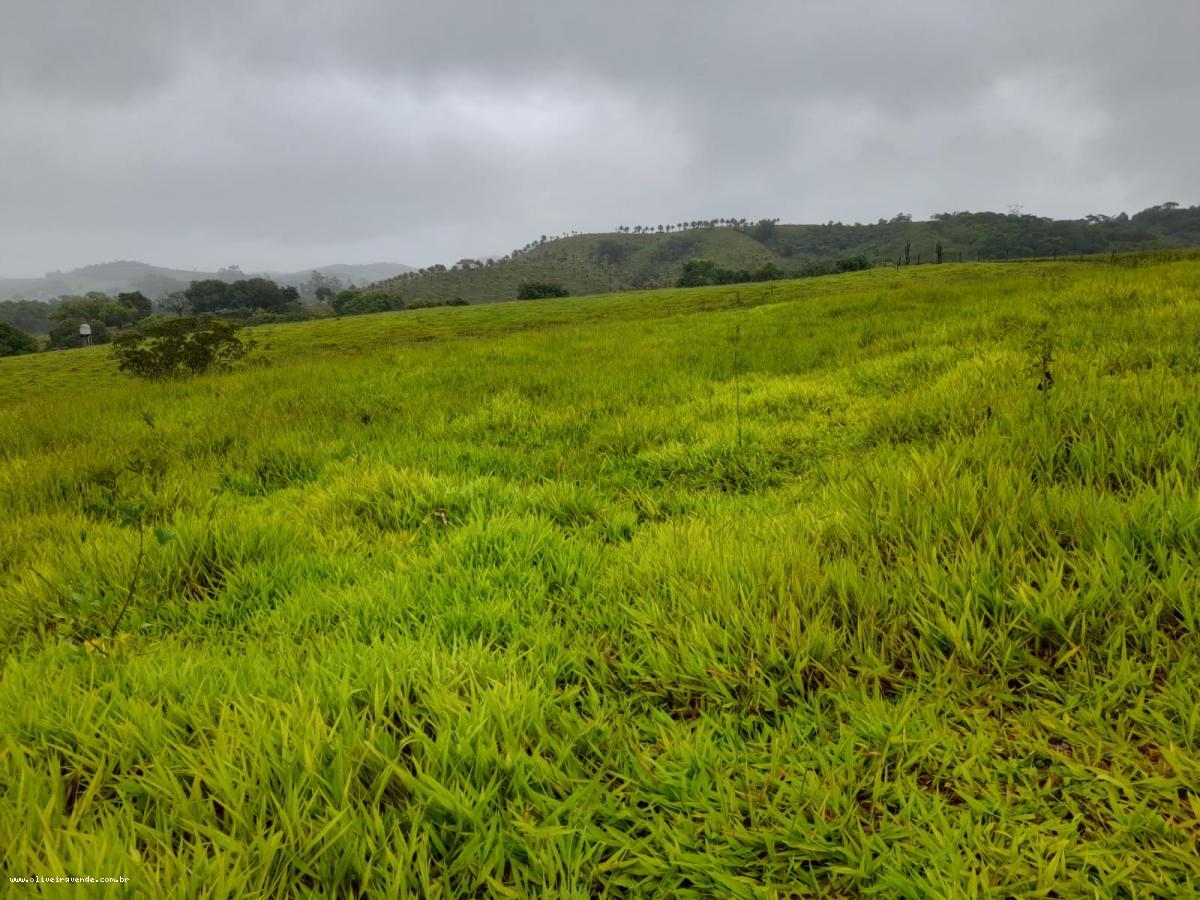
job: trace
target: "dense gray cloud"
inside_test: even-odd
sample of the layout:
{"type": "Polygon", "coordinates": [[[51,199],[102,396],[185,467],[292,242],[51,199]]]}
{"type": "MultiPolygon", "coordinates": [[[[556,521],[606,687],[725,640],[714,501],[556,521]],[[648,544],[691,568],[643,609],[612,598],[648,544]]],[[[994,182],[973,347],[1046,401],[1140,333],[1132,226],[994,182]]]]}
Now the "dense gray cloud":
{"type": "Polygon", "coordinates": [[[419,265],[511,249],[540,234],[727,215],[778,216],[788,221],[872,220],[904,211],[920,217],[943,210],[1023,207],[1049,216],[1132,210],[1166,200],[1200,203],[1200,178],[1194,160],[1200,108],[1200,4],[1193,0],[1068,0],[965,4],[948,0],[731,3],[701,0],[582,3],[542,0],[419,3],[235,0],[177,3],[160,0],[0,0],[0,275],[25,275],[119,257],[195,267],[285,268],[384,259],[419,265]]]}

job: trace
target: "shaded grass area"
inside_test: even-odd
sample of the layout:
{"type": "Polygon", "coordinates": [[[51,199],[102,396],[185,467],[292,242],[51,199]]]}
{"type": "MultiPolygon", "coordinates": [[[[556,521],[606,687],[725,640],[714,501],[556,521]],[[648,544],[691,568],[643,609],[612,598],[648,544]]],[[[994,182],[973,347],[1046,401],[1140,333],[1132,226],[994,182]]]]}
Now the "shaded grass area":
{"type": "Polygon", "coordinates": [[[945,266],[761,285],[412,312],[257,329],[258,360],[235,373],[151,386],[121,379],[102,349],[0,361],[0,838],[5,872],[127,874],[140,892],[186,896],[558,894],[1188,895],[1200,886],[1200,712],[1195,701],[1200,611],[1200,262],[1167,260],[1149,266],[1053,264],[945,266]],[[118,636],[109,627],[128,590],[140,539],[120,513],[130,503],[175,540],[151,545],[118,636]]]}

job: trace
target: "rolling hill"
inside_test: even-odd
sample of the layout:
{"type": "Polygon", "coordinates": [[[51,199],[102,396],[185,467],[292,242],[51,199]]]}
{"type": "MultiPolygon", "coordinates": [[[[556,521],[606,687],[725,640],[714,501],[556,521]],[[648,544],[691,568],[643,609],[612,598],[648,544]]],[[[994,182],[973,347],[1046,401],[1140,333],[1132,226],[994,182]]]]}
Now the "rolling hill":
{"type": "Polygon", "coordinates": [[[530,281],[555,281],[575,295],[674,285],[686,260],[707,257],[731,269],[752,269],[770,263],[796,275],[826,272],[833,260],[861,255],[875,263],[903,260],[907,245],[912,264],[935,262],[939,243],[945,260],[996,260],[1200,246],[1200,208],[1165,204],[1128,216],[1057,220],[1028,215],[988,213],[951,213],[916,222],[902,216],[872,224],[788,225],[769,221],[728,227],[671,226],[671,232],[582,234],[538,241],[503,258],[483,261],[465,260],[453,266],[432,266],[382,282],[378,288],[398,292],[407,300],[488,302],[515,298],[520,284],[530,281]]]}

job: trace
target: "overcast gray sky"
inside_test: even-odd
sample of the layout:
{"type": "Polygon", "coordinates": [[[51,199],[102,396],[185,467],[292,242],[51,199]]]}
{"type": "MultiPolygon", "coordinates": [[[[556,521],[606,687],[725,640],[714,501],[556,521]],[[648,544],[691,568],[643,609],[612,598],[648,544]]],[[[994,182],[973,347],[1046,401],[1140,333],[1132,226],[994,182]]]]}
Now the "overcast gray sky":
{"type": "Polygon", "coordinates": [[[296,269],[335,262],[397,261],[420,265],[509,250],[540,234],[725,216],[777,216],[786,221],[871,221],[895,214],[1022,207],[1045,216],[1130,211],[1167,200],[1200,203],[1200,0],[1008,0],[1004,2],[693,0],[526,0],[418,3],[314,0],[0,0],[0,275],[22,276],[112,259],[137,259],[170,266],[296,269]]]}

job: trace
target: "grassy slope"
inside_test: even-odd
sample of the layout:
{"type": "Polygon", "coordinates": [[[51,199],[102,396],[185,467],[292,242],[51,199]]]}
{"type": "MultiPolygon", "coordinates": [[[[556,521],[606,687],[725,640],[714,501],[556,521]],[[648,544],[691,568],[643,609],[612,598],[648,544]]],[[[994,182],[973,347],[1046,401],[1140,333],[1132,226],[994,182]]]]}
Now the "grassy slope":
{"type": "Polygon", "coordinates": [[[579,235],[552,240],[512,259],[475,270],[452,269],[415,278],[403,278],[382,283],[397,288],[405,298],[416,300],[449,300],[458,297],[474,303],[516,298],[520,284],[530,281],[549,281],[562,284],[574,295],[591,294],[673,284],[686,260],[696,257],[716,259],[729,266],[755,268],[777,259],[774,254],[760,243],[732,229],[708,229],[668,235],[579,235]],[[603,246],[608,248],[607,256],[601,252],[603,246]]]}
{"type": "Polygon", "coordinates": [[[1200,262],[1124,267],[1103,265],[947,266],[764,285],[402,313],[259,329],[262,365],[186,383],[144,386],[116,375],[103,348],[0,361],[0,849],[3,873],[126,874],[149,895],[244,896],[400,888],[409,893],[618,891],[750,895],[765,889],[894,895],[1192,893],[1200,892],[1200,717],[1194,695],[1200,672],[1200,262]],[[107,509],[137,499],[178,539],[151,549],[120,641],[85,645],[125,596],[138,541],[107,509]],[[1054,388],[1039,392],[1030,340],[1052,342],[1054,388]]]}

